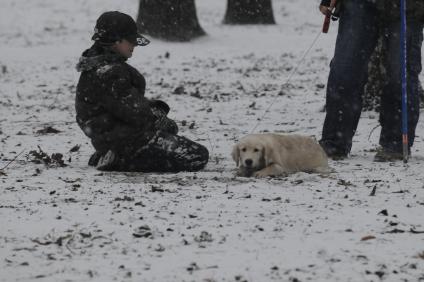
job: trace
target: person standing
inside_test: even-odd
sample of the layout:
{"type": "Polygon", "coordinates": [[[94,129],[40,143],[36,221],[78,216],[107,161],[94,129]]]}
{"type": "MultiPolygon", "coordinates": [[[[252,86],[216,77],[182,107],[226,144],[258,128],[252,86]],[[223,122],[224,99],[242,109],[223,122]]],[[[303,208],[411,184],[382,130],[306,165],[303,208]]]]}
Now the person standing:
{"type": "MultiPolygon", "coordinates": [[[[383,31],[385,43],[388,47],[386,71],[388,83],[384,87],[382,94],[379,120],[381,127],[379,146],[374,161],[394,161],[403,159],[402,148],[401,78],[400,33],[400,0],[339,0],[341,5],[340,12],[340,20],[334,56],[331,62],[326,95],[326,114],[320,143],[328,156],[334,159],[342,159],[347,157],[351,150],[353,138],[358,125],[362,109],[362,98],[367,80],[368,63],[377,43],[379,33],[383,31]],[[379,27],[384,28],[380,32],[379,27]]],[[[419,117],[419,81],[418,77],[421,71],[421,50],[423,39],[424,13],[424,0],[406,0],[407,10],[407,82],[408,100],[407,104],[408,114],[408,142],[409,152],[414,143],[415,131],[419,117]]],[[[331,0],[322,0],[319,9],[325,15],[330,8],[331,0]]]]}

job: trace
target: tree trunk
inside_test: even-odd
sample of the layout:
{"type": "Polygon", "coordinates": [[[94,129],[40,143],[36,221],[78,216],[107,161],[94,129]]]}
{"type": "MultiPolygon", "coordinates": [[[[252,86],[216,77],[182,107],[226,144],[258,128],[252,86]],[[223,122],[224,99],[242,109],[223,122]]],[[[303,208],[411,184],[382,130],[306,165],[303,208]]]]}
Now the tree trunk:
{"type": "Polygon", "coordinates": [[[171,41],[189,41],[194,38],[201,36],[205,34],[198,21],[195,4],[195,0],[140,0],[139,5],[139,11],[137,19],[137,26],[142,33],[155,37],[171,41]]]}
{"type": "Polygon", "coordinates": [[[224,20],[224,24],[275,24],[271,0],[227,0],[227,9],[224,20]]]}

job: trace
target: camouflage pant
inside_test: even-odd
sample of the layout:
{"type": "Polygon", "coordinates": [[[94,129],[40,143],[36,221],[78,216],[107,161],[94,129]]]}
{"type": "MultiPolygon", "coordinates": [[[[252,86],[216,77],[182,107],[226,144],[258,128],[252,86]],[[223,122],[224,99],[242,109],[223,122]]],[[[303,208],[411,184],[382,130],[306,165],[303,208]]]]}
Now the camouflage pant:
{"type": "Polygon", "coordinates": [[[122,171],[159,172],[197,171],[205,167],[208,161],[209,153],[205,147],[186,138],[165,132],[160,131],[145,145],[138,148],[136,143],[132,148],[125,148],[121,151],[116,153],[116,159],[112,167],[105,170],[122,171]]]}

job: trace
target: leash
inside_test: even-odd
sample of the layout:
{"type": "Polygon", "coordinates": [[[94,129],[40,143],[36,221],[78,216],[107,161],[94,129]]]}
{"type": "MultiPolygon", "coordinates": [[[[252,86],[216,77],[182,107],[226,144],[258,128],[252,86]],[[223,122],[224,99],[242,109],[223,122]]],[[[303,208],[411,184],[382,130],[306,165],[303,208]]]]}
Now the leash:
{"type": "Polygon", "coordinates": [[[340,8],[341,6],[340,5],[341,1],[339,0],[331,0],[330,6],[328,8],[326,12],[326,13],[322,29],[323,34],[324,33],[328,33],[331,21],[331,20],[336,21],[338,20],[339,16],[340,8]],[[332,12],[334,9],[334,13],[332,12]]]}
{"type": "Polygon", "coordinates": [[[1,168],[0,169],[0,173],[3,172],[4,174],[5,169],[10,165],[21,155],[27,150],[25,149],[24,149],[19,153],[11,160],[4,166],[1,168]]]}
{"type": "MultiPolygon", "coordinates": [[[[290,74],[288,78],[285,83],[280,87],[283,88],[288,85],[291,80],[293,76],[298,70],[298,69],[305,59],[313,47],[316,43],[320,36],[322,31],[320,30],[312,42],[309,47],[303,55],[301,59],[299,61],[296,66],[290,74]]],[[[269,105],[263,114],[258,120],[256,124],[250,132],[252,134],[255,130],[260,124],[278,98],[278,95],[274,97],[274,98],[269,105]]]]}
{"type": "MultiPolygon", "coordinates": [[[[340,0],[331,0],[330,6],[325,16],[324,22],[322,28],[318,33],[307,50],[299,61],[294,69],[289,76],[287,80],[280,88],[284,88],[287,84],[288,85],[293,76],[297,71],[299,67],[303,62],[310,51],[316,43],[322,33],[328,33],[329,28],[331,20],[337,21],[339,17],[340,5],[340,0]]],[[[266,109],[264,113],[250,132],[253,133],[263,120],[266,115],[269,111],[278,98],[277,95],[271,102],[267,109],[266,109]]]]}

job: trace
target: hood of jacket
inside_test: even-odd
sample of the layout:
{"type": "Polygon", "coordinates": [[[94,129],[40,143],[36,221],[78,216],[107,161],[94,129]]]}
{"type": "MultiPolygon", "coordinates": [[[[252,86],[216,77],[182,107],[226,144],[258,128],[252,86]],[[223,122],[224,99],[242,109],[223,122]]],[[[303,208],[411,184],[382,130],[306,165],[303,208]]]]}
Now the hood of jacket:
{"type": "Polygon", "coordinates": [[[119,63],[126,62],[127,58],[107,48],[94,44],[92,47],[84,51],[81,56],[76,66],[77,71],[80,72],[86,71],[95,70],[109,64],[114,63],[119,63]]]}

